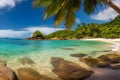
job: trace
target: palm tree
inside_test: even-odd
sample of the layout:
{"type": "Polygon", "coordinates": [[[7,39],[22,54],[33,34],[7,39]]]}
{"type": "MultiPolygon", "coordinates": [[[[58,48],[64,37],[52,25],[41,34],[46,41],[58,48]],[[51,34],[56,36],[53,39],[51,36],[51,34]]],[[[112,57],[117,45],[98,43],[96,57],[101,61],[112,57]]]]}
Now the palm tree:
{"type": "Polygon", "coordinates": [[[48,18],[54,15],[55,15],[55,26],[57,26],[61,24],[63,22],[65,23],[66,27],[66,29],[69,29],[74,25],[76,17],[76,13],[80,8],[83,4],[84,8],[84,11],[88,14],[89,14],[93,13],[98,5],[104,5],[102,4],[108,5],[114,9],[114,10],[120,14],[120,7],[118,6],[110,0],[34,0],[33,6],[36,7],[45,7],[46,10],[45,11],[44,19],[48,18]]]}
{"type": "Polygon", "coordinates": [[[120,6],[117,5],[110,0],[105,0],[107,4],[117,12],[120,14],[120,6]]]}

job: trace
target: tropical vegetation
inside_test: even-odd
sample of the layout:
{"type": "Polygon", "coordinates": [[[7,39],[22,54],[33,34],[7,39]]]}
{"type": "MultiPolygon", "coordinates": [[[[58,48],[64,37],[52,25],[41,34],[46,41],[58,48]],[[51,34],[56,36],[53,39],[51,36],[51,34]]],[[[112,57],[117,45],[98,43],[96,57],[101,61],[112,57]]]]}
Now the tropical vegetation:
{"type": "Polygon", "coordinates": [[[46,39],[46,36],[38,30],[37,30],[33,33],[32,37],[26,38],[26,40],[41,40],[46,39]]]}
{"type": "Polygon", "coordinates": [[[120,38],[120,25],[117,25],[113,27],[114,26],[108,26],[104,25],[104,26],[98,24],[92,23],[91,24],[87,24],[83,25],[82,23],[82,25],[78,25],[77,29],[73,30],[74,31],[71,30],[67,31],[69,30],[64,30],[58,31],[48,35],[49,38],[53,38],[64,39],[74,39],[89,38],[120,38]]]}
{"type": "MultiPolygon", "coordinates": [[[[120,16],[118,16],[112,21],[107,23],[101,24],[92,23],[88,24],[82,23],[81,25],[79,24],[76,29],[72,30],[63,30],[57,31],[43,37],[46,39],[63,39],[61,40],[70,39],[74,39],[89,38],[120,38],[120,16]]],[[[35,31],[33,35],[33,36],[37,36],[36,35],[40,37],[41,37],[44,35],[39,31],[35,31]]]]}
{"type": "Polygon", "coordinates": [[[82,5],[84,9],[84,11],[88,14],[89,14],[93,13],[98,6],[107,5],[111,7],[117,12],[120,14],[120,6],[116,5],[112,0],[34,0],[33,6],[36,7],[43,7],[45,8],[44,19],[48,18],[54,15],[55,15],[55,25],[57,26],[61,24],[63,22],[65,23],[66,29],[72,29],[70,28],[74,25],[76,18],[76,13],[81,7],[82,5]]]}
{"type": "Polygon", "coordinates": [[[32,37],[39,37],[44,38],[44,35],[38,30],[37,30],[34,32],[32,37]]]}

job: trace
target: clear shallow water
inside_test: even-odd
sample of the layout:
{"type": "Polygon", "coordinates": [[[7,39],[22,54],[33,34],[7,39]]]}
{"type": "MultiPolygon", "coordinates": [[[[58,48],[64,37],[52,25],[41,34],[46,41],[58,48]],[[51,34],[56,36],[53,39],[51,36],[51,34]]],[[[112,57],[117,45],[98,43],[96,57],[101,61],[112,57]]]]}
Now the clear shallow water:
{"type": "Polygon", "coordinates": [[[8,61],[8,66],[12,68],[12,69],[16,69],[20,67],[27,66],[31,66],[37,69],[39,69],[40,72],[44,74],[45,73],[50,74],[52,66],[50,64],[50,58],[53,57],[63,57],[64,59],[76,62],[79,62],[78,58],[71,57],[70,54],[82,53],[87,54],[91,56],[96,56],[101,54],[105,54],[104,50],[109,50],[110,48],[108,43],[93,41],[74,40],[49,40],[37,41],[33,41],[17,39],[0,39],[0,59],[3,59],[8,61]],[[26,56],[33,60],[36,64],[37,65],[23,65],[18,62],[18,59],[26,56]],[[66,50],[66,49],[70,49],[71,50],[66,50]]]}
{"type": "MultiPolygon", "coordinates": [[[[27,54],[29,55],[31,53],[39,52],[39,54],[43,54],[40,52],[45,51],[52,54],[53,53],[49,51],[54,50],[52,51],[58,50],[60,52],[66,52],[66,51],[71,53],[73,54],[77,52],[79,53],[83,53],[91,55],[94,54],[91,52],[96,51],[108,50],[109,49],[108,44],[108,43],[94,41],[90,41],[74,40],[52,40],[36,41],[23,40],[19,39],[0,39],[0,56],[7,57],[8,60],[8,57],[15,56],[17,56],[27,54]],[[66,50],[62,48],[70,48],[74,50],[66,50]]],[[[60,54],[63,55],[65,54],[60,54]]]]}

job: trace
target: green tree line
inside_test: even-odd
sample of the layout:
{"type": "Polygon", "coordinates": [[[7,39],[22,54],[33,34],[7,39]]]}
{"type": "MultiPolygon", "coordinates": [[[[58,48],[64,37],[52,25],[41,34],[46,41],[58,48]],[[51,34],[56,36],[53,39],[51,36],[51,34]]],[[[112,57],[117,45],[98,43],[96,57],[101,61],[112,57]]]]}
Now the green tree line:
{"type": "Polygon", "coordinates": [[[112,21],[107,23],[101,24],[92,23],[88,24],[82,23],[81,25],[79,24],[75,30],[63,30],[55,32],[47,36],[48,37],[50,38],[55,37],[63,39],[67,38],[66,39],[74,38],[78,39],[83,38],[120,38],[120,16],[118,16],[112,21]]]}
{"type": "Polygon", "coordinates": [[[74,39],[89,38],[120,38],[120,16],[118,16],[112,21],[107,23],[101,24],[92,23],[88,24],[82,23],[81,25],[79,24],[75,30],[62,30],[54,32],[48,35],[45,35],[43,34],[39,31],[35,31],[33,35],[33,37],[40,37],[46,39],[58,38],[59,39],[74,39]]]}

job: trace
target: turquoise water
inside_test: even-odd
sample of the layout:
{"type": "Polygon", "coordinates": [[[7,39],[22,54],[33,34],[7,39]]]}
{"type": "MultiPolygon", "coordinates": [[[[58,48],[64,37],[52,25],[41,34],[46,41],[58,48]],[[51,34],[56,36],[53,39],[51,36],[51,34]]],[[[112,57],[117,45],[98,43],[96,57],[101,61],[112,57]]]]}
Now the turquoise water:
{"type": "Polygon", "coordinates": [[[62,53],[69,52],[73,54],[78,53],[83,53],[91,55],[95,55],[98,53],[93,53],[91,52],[98,51],[102,51],[107,50],[109,49],[108,44],[108,43],[101,42],[95,41],[91,41],[75,40],[51,40],[35,41],[24,40],[18,39],[0,39],[0,58],[1,56],[8,59],[9,59],[9,57],[13,56],[28,55],[31,53],[38,53],[39,51],[39,54],[43,54],[40,52],[44,52],[45,51],[51,54],[53,53],[49,51],[57,51],[57,53],[60,52],[61,52],[61,53],[61,55],[65,55],[63,54],[62,53]],[[73,50],[68,50],[65,48],[69,48],[73,50]]]}
{"type": "Polygon", "coordinates": [[[75,40],[49,40],[37,41],[33,41],[18,39],[0,39],[0,59],[4,59],[4,60],[8,61],[8,66],[12,68],[12,69],[16,69],[20,67],[26,66],[27,65],[23,65],[18,62],[18,59],[26,56],[33,60],[36,64],[35,66],[31,65],[37,69],[39,68],[39,71],[44,74],[44,73],[51,74],[51,70],[50,59],[52,57],[62,57],[67,60],[70,60],[75,62],[79,61],[80,62],[78,58],[71,57],[70,54],[82,53],[87,54],[91,56],[96,56],[102,54],[104,54],[107,53],[103,51],[107,50],[111,49],[110,48],[108,43],[95,41],[91,41],[75,40]]]}

